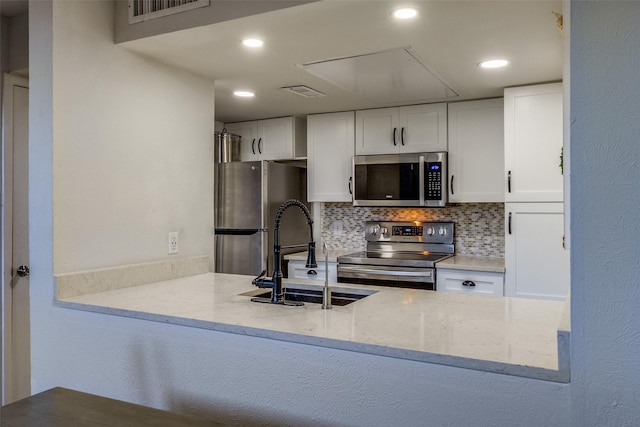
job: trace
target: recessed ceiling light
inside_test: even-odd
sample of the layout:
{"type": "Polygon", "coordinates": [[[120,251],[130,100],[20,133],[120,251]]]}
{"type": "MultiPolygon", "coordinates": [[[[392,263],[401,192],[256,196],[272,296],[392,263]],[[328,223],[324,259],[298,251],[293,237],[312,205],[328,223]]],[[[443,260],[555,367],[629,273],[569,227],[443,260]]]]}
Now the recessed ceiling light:
{"type": "Polygon", "coordinates": [[[508,60],[501,59],[498,59],[494,60],[490,60],[481,62],[477,65],[483,68],[498,68],[503,67],[509,64],[508,60]]]}
{"type": "Polygon", "coordinates": [[[253,97],[255,94],[253,92],[247,91],[235,91],[232,93],[236,96],[241,97],[253,97]]]}
{"type": "Polygon", "coordinates": [[[244,39],[242,43],[243,43],[244,46],[251,47],[260,47],[264,45],[263,41],[259,39],[244,39]]]}
{"type": "Polygon", "coordinates": [[[393,12],[393,16],[396,18],[401,19],[409,19],[414,17],[417,16],[417,11],[416,9],[408,8],[404,8],[402,9],[398,9],[393,12]]]}

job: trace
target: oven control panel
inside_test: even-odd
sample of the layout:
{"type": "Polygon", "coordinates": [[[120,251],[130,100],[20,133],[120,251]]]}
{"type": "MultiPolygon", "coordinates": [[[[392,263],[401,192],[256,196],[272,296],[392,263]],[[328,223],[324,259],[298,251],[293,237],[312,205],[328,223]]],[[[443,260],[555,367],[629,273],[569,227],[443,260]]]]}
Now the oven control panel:
{"type": "Polygon", "coordinates": [[[413,225],[411,226],[392,226],[392,231],[391,236],[423,236],[423,226],[417,226],[413,225]]]}
{"type": "Polygon", "coordinates": [[[365,224],[365,240],[369,242],[406,242],[429,243],[441,243],[452,244],[454,235],[454,222],[426,222],[414,221],[408,222],[386,221],[367,221],[365,224]]]}

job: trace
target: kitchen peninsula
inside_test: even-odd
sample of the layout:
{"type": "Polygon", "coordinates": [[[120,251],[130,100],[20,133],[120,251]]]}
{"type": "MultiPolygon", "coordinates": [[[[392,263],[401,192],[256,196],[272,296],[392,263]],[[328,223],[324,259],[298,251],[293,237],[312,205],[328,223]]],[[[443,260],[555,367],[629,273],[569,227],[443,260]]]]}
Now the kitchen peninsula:
{"type": "MultiPolygon", "coordinates": [[[[265,291],[256,289],[248,276],[203,272],[204,259],[197,259],[198,266],[189,263],[163,262],[61,275],[57,277],[56,306],[152,321],[351,351],[559,382],[569,382],[568,317],[564,302],[513,298],[499,298],[471,295],[458,295],[420,290],[338,284],[333,284],[334,288],[368,289],[376,293],[347,306],[324,310],[317,304],[308,303],[300,308],[250,302],[250,296],[265,291]],[[144,283],[143,275],[153,277],[153,281],[144,283]],[[158,274],[164,270],[168,275],[158,274]]],[[[295,280],[295,283],[312,284],[308,281],[295,280]]]]}

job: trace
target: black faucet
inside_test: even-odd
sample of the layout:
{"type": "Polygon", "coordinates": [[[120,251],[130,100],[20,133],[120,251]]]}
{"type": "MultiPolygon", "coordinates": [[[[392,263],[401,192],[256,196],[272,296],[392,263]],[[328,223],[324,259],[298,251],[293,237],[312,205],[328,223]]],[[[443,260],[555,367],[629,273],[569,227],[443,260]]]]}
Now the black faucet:
{"type": "Polygon", "coordinates": [[[274,273],[271,279],[265,278],[267,272],[263,271],[259,276],[252,280],[252,284],[261,288],[272,288],[272,295],[270,301],[264,301],[264,299],[254,298],[251,300],[261,302],[268,302],[276,304],[299,305],[304,304],[291,301],[285,301],[282,283],[282,275],[280,257],[281,248],[279,234],[280,224],[282,215],[289,207],[294,206],[298,207],[306,217],[309,228],[309,233],[308,254],[305,268],[317,268],[317,264],[315,256],[315,243],[313,240],[313,221],[310,213],[307,207],[301,201],[294,199],[288,199],[279,208],[276,214],[274,229],[274,273]]]}

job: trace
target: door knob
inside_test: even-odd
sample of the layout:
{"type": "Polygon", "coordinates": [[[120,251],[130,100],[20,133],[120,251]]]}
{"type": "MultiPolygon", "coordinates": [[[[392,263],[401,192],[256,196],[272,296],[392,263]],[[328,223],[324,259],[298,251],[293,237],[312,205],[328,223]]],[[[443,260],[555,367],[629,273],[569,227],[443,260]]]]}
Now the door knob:
{"type": "Polygon", "coordinates": [[[25,265],[22,265],[17,268],[16,273],[18,276],[23,277],[29,276],[30,271],[29,267],[25,265]]]}

